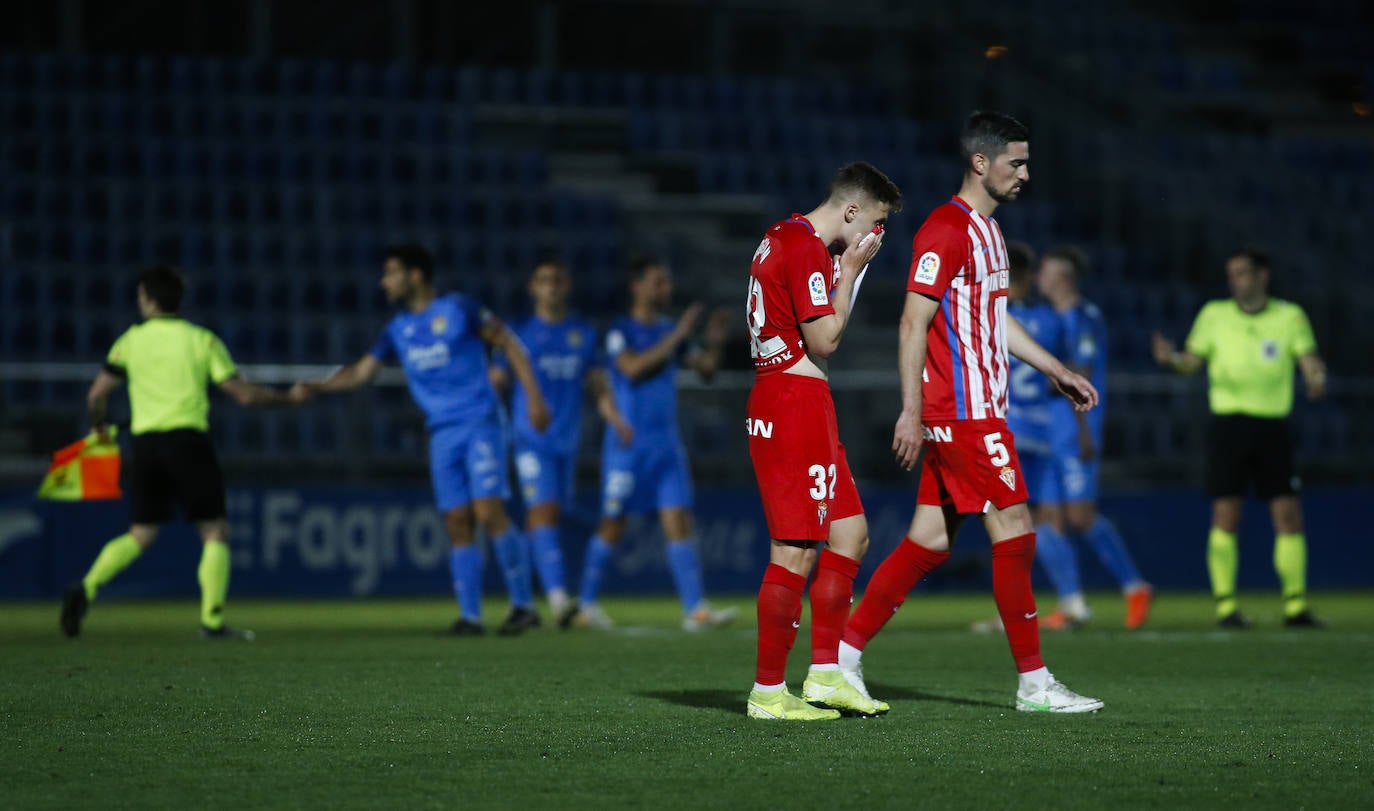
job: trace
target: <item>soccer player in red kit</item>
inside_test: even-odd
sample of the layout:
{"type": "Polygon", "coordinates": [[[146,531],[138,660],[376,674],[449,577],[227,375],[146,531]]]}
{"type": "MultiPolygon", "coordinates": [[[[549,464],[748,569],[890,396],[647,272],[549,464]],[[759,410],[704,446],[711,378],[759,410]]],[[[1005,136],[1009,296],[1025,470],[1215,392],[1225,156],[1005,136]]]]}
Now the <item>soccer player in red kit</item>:
{"type": "Polygon", "coordinates": [[[771,537],[770,561],[758,595],[758,649],[756,681],[746,704],[749,717],[776,720],[827,720],[850,714],[879,715],[889,708],[843,678],[838,662],[838,648],[850,610],[855,576],[868,545],[868,530],[861,503],[839,439],[833,403],[827,381],[827,358],[836,350],[849,320],[860,275],[882,244],[882,224],[901,204],[901,190],[872,165],[858,161],[841,168],[832,180],[827,199],[808,215],[795,214],[769,228],[755,253],[751,267],[747,314],[756,379],[746,408],[750,452],[771,537]],[[800,699],[787,691],[783,672],[798,630],[808,574],[819,559],[818,573],[811,587],[813,662],[800,699]],[[836,261],[828,251],[831,244],[844,248],[836,261]]]}
{"type": "Polygon", "coordinates": [[[1082,412],[1097,404],[1098,394],[1088,380],[1072,372],[1036,342],[1017,321],[1007,315],[1008,254],[999,225],[990,217],[999,204],[1015,200],[1028,179],[1028,131],[1019,121],[997,112],[974,112],[960,139],[965,172],[959,195],[933,211],[915,236],[899,343],[902,410],[895,426],[893,450],[904,470],[922,462],[916,510],[906,537],[876,570],[845,631],[838,661],[849,680],[862,685],[861,654],[868,642],[894,614],[918,581],[949,558],[949,546],[967,515],[979,514],[992,541],[993,592],[1020,678],[1015,703],[1017,710],[1067,713],[1097,711],[1104,702],[1076,694],[1053,677],[1041,658],[1038,619],[1031,583],[1035,537],[1014,439],[1007,427],[1008,351],[1046,375],[1082,412]]]}

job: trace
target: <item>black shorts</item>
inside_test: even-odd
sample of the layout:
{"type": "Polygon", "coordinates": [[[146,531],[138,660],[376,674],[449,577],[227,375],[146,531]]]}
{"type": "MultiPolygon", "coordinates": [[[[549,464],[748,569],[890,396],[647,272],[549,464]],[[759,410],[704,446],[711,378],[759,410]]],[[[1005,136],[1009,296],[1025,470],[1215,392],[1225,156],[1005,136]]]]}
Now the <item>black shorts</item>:
{"type": "Polygon", "coordinates": [[[126,482],[130,503],[130,518],[132,524],[159,524],[175,519],[177,507],[184,509],[187,521],[197,522],[221,519],[226,516],[226,505],[224,477],[211,441],[205,432],[188,429],[134,435],[132,442],[131,457],[126,467],[126,482]]]}
{"type": "Polygon", "coordinates": [[[1208,495],[1213,498],[1248,496],[1252,490],[1259,499],[1269,500],[1277,496],[1298,494],[1302,484],[1295,470],[1293,444],[1287,420],[1237,415],[1213,415],[1207,442],[1206,487],[1208,495]]]}

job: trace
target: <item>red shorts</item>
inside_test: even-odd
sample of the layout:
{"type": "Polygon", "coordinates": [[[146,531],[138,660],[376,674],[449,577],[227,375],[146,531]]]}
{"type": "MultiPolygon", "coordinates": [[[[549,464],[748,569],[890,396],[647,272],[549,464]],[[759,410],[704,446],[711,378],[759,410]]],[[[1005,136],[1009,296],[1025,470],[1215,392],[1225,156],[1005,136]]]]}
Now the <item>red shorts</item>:
{"type": "Polygon", "coordinates": [[[1003,418],[923,423],[922,467],[917,504],[955,507],[960,514],[985,513],[992,505],[1000,510],[1028,500],[1028,494],[1012,434],[1003,418]]]}
{"type": "Polygon", "coordinates": [[[833,402],[826,380],[778,372],[756,380],[747,403],[749,448],[771,539],[802,541],[827,541],[831,521],[863,514],[863,508],[839,438],[833,402]]]}

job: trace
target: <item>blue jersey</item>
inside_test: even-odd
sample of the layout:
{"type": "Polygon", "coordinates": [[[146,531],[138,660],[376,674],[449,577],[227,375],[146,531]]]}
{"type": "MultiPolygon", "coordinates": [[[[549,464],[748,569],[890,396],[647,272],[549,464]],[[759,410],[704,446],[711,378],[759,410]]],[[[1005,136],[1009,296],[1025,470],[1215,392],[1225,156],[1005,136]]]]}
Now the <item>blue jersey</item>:
{"type": "MultiPolygon", "coordinates": [[[[527,352],[541,390],[552,414],[551,426],[543,434],[535,430],[529,420],[527,394],[517,380],[511,397],[515,436],[524,447],[553,450],[570,453],[576,450],[580,431],[586,377],[591,370],[600,366],[597,350],[597,332],[587,321],[570,317],[554,323],[533,316],[513,328],[527,352]]],[[[503,356],[499,363],[508,368],[510,363],[503,356]]]]}
{"type": "MultiPolygon", "coordinates": [[[[632,381],[621,372],[613,361],[624,350],[642,352],[651,348],[673,331],[676,324],[665,316],[646,324],[629,317],[623,317],[614,322],[608,330],[605,345],[611,387],[617,408],[635,432],[635,445],[658,442],[668,437],[676,437],[678,431],[677,410],[676,371],[687,350],[686,345],[682,343],[662,366],[645,377],[632,381]]],[[[607,431],[607,442],[614,442],[615,432],[607,431]]]]}
{"type": "Polygon", "coordinates": [[[457,424],[472,424],[498,411],[498,402],[487,375],[488,367],[486,348],[480,334],[483,327],[496,319],[491,312],[464,295],[453,293],[438,297],[421,313],[402,312],[396,315],[383,331],[371,354],[381,362],[399,362],[404,371],[409,389],[416,403],[426,415],[429,430],[457,424]]]}
{"type": "MultiPolygon", "coordinates": [[[[1080,302],[1062,314],[1065,353],[1061,358],[1065,364],[1077,370],[1085,370],[1084,374],[1098,391],[1100,396],[1100,403],[1087,414],[1087,422],[1095,444],[1100,448],[1106,398],[1106,363],[1107,333],[1104,318],[1097,306],[1085,300],[1080,302]]],[[[1077,415],[1066,398],[1052,406],[1053,428],[1053,440],[1059,453],[1077,454],[1077,415]]]]}
{"type": "MultiPolygon", "coordinates": [[[[1033,453],[1045,453],[1049,452],[1052,401],[1064,399],[1053,389],[1047,377],[1037,369],[1014,356],[1009,357],[1008,426],[1013,434],[1018,448],[1033,453]]],[[[1009,301],[1007,307],[1008,314],[1016,319],[1035,340],[1057,357],[1063,354],[1063,320],[1049,304],[1009,301]]]]}

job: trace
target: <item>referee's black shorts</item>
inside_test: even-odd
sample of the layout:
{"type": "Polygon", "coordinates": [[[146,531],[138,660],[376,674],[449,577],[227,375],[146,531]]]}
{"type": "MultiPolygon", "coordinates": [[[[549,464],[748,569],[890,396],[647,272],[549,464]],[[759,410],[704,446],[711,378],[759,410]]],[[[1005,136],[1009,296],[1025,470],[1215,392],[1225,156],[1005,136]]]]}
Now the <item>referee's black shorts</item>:
{"type": "Polygon", "coordinates": [[[1287,419],[1262,418],[1245,415],[1213,415],[1207,440],[1206,489],[1211,498],[1246,497],[1252,490],[1259,499],[1269,500],[1277,496],[1298,494],[1302,484],[1295,470],[1293,445],[1287,419]]]}
{"type": "Polygon", "coordinates": [[[126,467],[126,486],[130,501],[130,519],[132,524],[162,524],[175,518],[177,507],[183,508],[187,521],[199,522],[225,518],[226,508],[224,477],[211,441],[205,432],[188,429],[152,432],[135,435],[132,441],[131,457],[126,467]]]}

